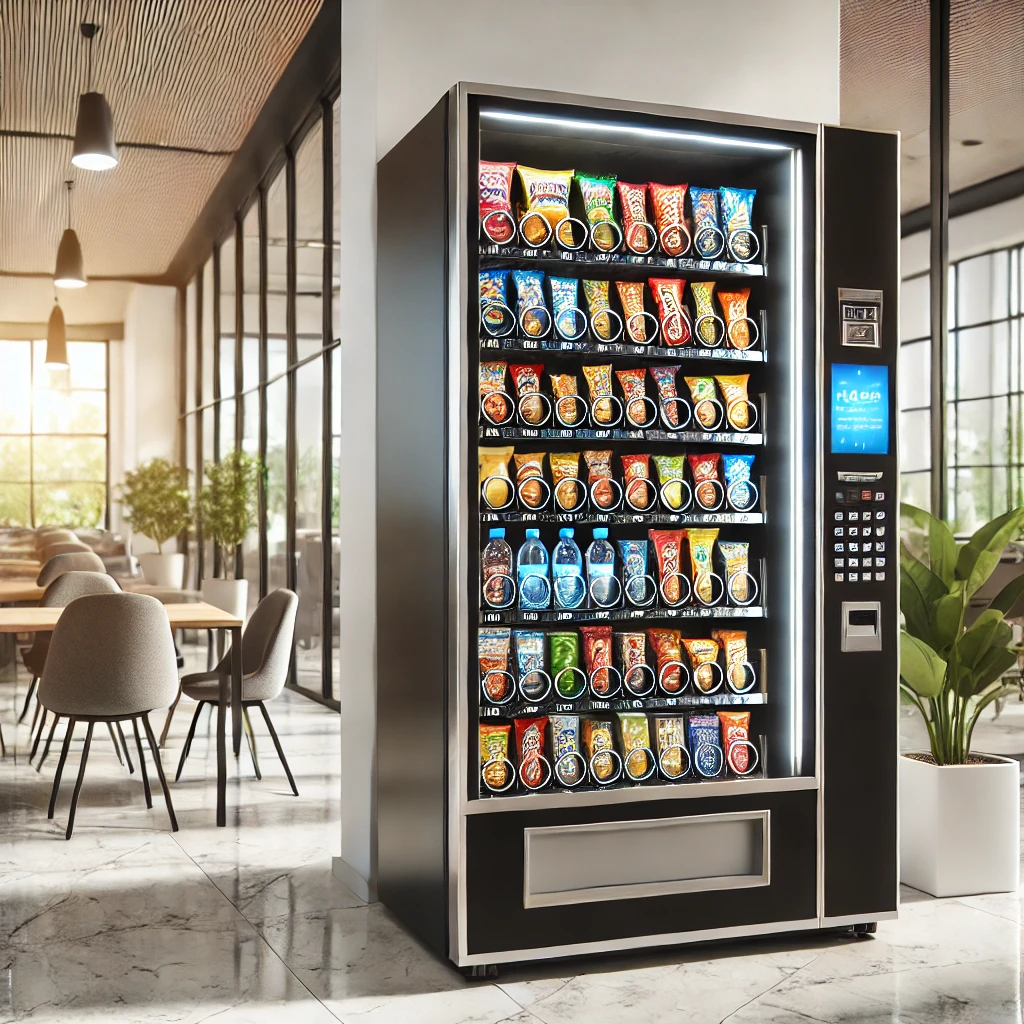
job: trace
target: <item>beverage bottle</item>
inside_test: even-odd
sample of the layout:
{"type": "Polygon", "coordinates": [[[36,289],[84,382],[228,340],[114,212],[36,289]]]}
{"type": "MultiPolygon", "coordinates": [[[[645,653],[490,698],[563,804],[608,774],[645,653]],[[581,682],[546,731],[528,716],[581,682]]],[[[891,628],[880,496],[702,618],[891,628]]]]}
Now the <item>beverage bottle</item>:
{"type": "Polygon", "coordinates": [[[608,529],[604,527],[595,527],[593,531],[593,540],[586,553],[587,572],[591,604],[596,607],[606,608],[618,605],[621,594],[621,587],[614,572],[615,564],[614,548],[608,539],[608,529]]]}
{"type": "Polygon", "coordinates": [[[504,608],[512,605],[514,597],[514,584],[512,575],[513,563],[512,551],[505,538],[505,528],[490,528],[489,539],[482,554],[483,593],[485,604],[491,607],[504,608]]]}
{"type": "Polygon", "coordinates": [[[551,589],[548,552],[539,538],[541,532],[537,529],[526,529],[526,539],[517,554],[517,570],[520,608],[527,610],[544,610],[550,606],[551,589]]]}
{"type": "Polygon", "coordinates": [[[586,585],[583,573],[583,556],[574,539],[574,528],[562,528],[559,532],[559,540],[554,549],[552,563],[554,606],[559,609],[576,609],[584,603],[586,596],[586,585]]]}

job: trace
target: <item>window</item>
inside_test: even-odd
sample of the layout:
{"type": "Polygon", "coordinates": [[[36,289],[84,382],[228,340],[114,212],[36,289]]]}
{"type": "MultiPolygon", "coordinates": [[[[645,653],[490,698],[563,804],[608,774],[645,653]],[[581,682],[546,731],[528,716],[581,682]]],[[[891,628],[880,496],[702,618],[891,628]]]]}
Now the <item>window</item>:
{"type": "Polygon", "coordinates": [[[6,401],[0,409],[0,525],[34,526],[56,524],[78,527],[104,526],[107,512],[108,350],[107,342],[68,341],[67,346],[69,365],[66,370],[45,367],[46,341],[0,341],[0,377],[5,383],[6,401]]]}
{"type": "Polygon", "coordinates": [[[901,287],[900,362],[899,374],[900,444],[900,459],[902,500],[926,509],[930,508],[931,450],[930,434],[931,358],[929,291],[929,276],[925,273],[904,280],[901,287]]]}

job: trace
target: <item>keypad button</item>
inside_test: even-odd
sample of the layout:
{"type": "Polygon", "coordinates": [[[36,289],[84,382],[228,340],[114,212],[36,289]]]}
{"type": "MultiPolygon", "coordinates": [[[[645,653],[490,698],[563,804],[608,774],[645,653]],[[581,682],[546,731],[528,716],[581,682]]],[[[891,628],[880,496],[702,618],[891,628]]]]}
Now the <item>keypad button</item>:
{"type": "Polygon", "coordinates": [[[845,491],[836,491],[835,494],[835,499],[836,503],[840,504],[845,503],[845,491]]]}
{"type": "Polygon", "coordinates": [[[882,526],[875,527],[875,533],[876,537],[881,537],[885,536],[886,531],[886,527],[882,526]]]}
{"type": "Polygon", "coordinates": [[[849,521],[853,522],[859,520],[859,513],[855,511],[851,511],[848,516],[849,521]]]}
{"type": "Polygon", "coordinates": [[[836,511],[834,514],[835,521],[839,522],[843,521],[844,517],[844,513],[841,511],[836,511]]]}
{"type": "Polygon", "coordinates": [[[836,572],[834,575],[834,581],[840,583],[844,581],[844,573],[840,572],[836,572]]]}
{"type": "Polygon", "coordinates": [[[860,499],[863,501],[870,501],[872,497],[872,492],[869,490],[862,490],[860,494],[860,499]]]}
{"type": "Polygon", "coordinates": [[[859,579],[859,574],[855,572],[848,573],[848,578],[850,582],[857,582],[859,579]]]}
{"type": "Polygon", "coordinates": [[[875,580],[879,582],[884,582],[885,578],[885,572],[875,572],[875,580]]]}
{"type": "Polygon", "coordinates": [[[849,545],[849,552],[859,552],[859,543],[851,542],[849,545]]]}
{"type": "Polygon", "coordinates": [[[845,549],[845,545],[842,543],[834,543],[834,553],[844,553],[845,549]]]}
{"type": "Polygon", "coordinates": [[[868,557],[861,560],[862,567],[866,568],[870,568],[872,565],[872,558],[868,557]]]}
{"type": "Polygon", "coordinates": [[[859,568],[859,562],[858,558],[852,557],[848,559],[848,567],[853,568],[859,568]]]}
{"type": "Polygon", "coordinates": [[[877,503],[885,500],[885,492],[874,492],[874,499],[877,503]]]}
{"type": "Polygon", "coordinates": [[[882,520],[886,518],[886,514],[884,510],[878,510],[875,514],[875,518],[878,520],[882,520]]]}
{"type": "Polygon", "coordinates": [[[866,542],[862,544],[862,552],[869,552],[872,550],[873,546],[872,542],[866,542]]]}
{"type": "Polygon", "coordinates": [[[852,527],[852,525],[849,529],[849,536],[858,536],[860,531],[858,527],[852,527]]]}
{"type": "Polygon", "coordinates": [[[885,542],[879,541],[875,543],[875,550],[878,552],[885,552],[885,542]]]}
{"type": "Polygon", "coordinates": [[[844,558],[834,558],[834,568],[839,569],[844,568],[844,558]]]}
{"type": "Polygon", "coordinates": [[[872,515],[871,511],[865,511],[861,513],[862,521],[869,521],[872,519],[872,515]]]}
{"type": "Polygon", "coordinates": [[[845,531],[843,527],[834,527],[834,536],[839,537],[844,536],[845,531]]]}
{"type": "Polygon", "coordinates": [[[876,566],[880,567],[884,567],[886,563],[886,559],[883,557],[876,557],[875,562],[876,566]]]}

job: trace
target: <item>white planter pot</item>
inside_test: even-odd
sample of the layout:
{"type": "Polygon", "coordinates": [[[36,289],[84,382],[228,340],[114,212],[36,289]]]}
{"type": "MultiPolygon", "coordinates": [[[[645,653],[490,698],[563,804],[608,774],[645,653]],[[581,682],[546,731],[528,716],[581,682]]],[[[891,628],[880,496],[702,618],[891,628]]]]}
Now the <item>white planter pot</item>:
{"type": "Polygon", "coordinates": [[[903,883],[938,897],[1017,891],[1020,877],[1020,767],[1018,761],[986,754],[992,761],[986,764],[940,766],[904,756],[900,758],[900,878],[903,883]]]}
{"type": "Polygon", "coordinates": [[[238,618],[245,619],[247,604],[248,581],[244,579],[236,580],[230,580],[215,578],[203,579],[201,586],[201,590],[204,601],[238,618]]]}
{"type": "Polygon", "coordinates": [[[148,553],[137,556],[146,582],[152,585],[181,590],[183,585],[185,566],[185,555],[178,553],[168,554],[148,553]]]}

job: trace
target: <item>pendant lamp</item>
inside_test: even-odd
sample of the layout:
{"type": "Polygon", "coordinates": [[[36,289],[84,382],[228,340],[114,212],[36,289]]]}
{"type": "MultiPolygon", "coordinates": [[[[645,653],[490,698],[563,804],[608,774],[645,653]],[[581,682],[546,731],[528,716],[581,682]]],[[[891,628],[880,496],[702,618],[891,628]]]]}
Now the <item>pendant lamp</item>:
{"type": "Polygon", "coordinates": [[[82,250],[76,233],[71,226],[71,192],[74,185],[73,181],[66,181],[67,197],[68,222],[59,245],[54,276],[54,286],[65,288],[76,288],[85,287],[87,283],[85,276],[82,250]]]}
{"type": "Polygon", "coordinates": [[[103,93],[92,91],[92,41],[101,26],[90,22],[83,22],[79,28],[88,45],[88,64],[87,91],[79,97],[72,161],[75,166],[89,170],[106,170],[116,166],[120,158],[114,137],[113,120],[110,107],[103,93]]]}
{"type": "Polygon", "coordinates": [[[55,295],[55,303],[48,322],[45,361],[46,366],[56,368],[65,368],[69,365],[67,361],[65,317],[55,295]]]}

